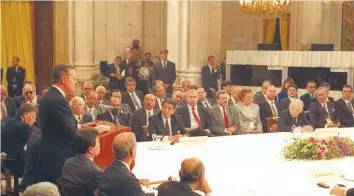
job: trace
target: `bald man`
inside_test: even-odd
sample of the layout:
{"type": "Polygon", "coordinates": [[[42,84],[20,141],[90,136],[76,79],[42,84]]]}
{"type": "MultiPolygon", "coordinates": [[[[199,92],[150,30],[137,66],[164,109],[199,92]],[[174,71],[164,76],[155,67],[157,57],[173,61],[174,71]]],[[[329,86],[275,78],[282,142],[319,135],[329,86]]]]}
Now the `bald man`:
{"type": "Polygon", "coordinates": [[[306,117],[303,112],[303,108],[304,104],[301,100],[297,99],[291,102],[288,109],[283,111],[279,114],[278,128],[278,132],[289,132],[293,131],[292,127],[299,127],[302,131],[303,132],[309,132],[313,131],[313,128],[311,124],[306,117]]]}
{"type": "Polygon", "coordinates": [[[121,133],[116,136],[113,141],[113,149],[115,158],[111,165],[107,167],[103,174],[101,178],[99,187],[101,196],[144,196],[139,180],[132,174],[131,169],[134,165],[137,151],[137,144],[136,139],[134,133],[130,132],[124,132],[126,133],[121,133]]]}
{"type": "Polygon", "coordinates": [[[132,131],[135,135],[137,139],[138,142],[142,141],[146,141],[147,133],[147,127],[149,122],[148,120],[150,116],[158,114],[160,111],[159,109],[155,108],[156,100],[155,96],[151,94],[146,94],[148,95],[145,95],[143,104],[144,104],[143,108],[134,111],[132,117],[131,125],[132,131]]]}
{"type": "Polygon", "coordinates": [[[6,87],[2,85],[0,85],[1,95],[1,119],[5,118],[7,116],[15,116],[15,114],[17,110],[17,109],[14,98],[8,97],[8,92],[6,87]]]}
{"type": "Polygon", "coordinates": [[[205,168],[203,163],[199,159],[195,158],[187,158],[181,163],[181,167],[179,172],[180,180],[179,182],[175,181],[172,181],[161,184],[158,189],[158,196],[200,196],[200,194],[194,191],[203,192],[207,196],[212,196],[212,191],[205,177],[205,168]]]}

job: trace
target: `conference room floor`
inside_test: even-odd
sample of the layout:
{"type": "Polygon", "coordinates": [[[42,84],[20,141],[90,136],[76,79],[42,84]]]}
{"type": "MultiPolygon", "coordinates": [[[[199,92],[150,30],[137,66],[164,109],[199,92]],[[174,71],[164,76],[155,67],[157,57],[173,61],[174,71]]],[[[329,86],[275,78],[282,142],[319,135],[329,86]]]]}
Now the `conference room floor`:
{"type": "MultiPolygon", "coordinates": [[[[354,175],[354,157],[347,157],[339,159],[318,161],[288,161],[283,158],[282,150],[288,139],[292,136],[291,133],[268,133],[270,134],[248,135],[242,135],[223,137],[208,138],[207,142],[198,146],[188,146],[184,144],[174,144],[170,150],[152,150],[147,146],[152,142],[146,142],[138,143],[136,164],[134,170],[134,172],[138,178],[146,178],[152,180],[166,180],[169,176],[178,177],[178,173],[181,161],[188,157],[196,157],[202,160],[206,168],[206,177],[214,193],[219,196],[233,196],[237,195],[241,196],[254,195],[264,196],[279,195],[324,196],[329,195],[330,189],[325,189],[317,187],[317,182],[314,182],[309,179],[309,172],[315,170],[324,170],[337,169],[343,174],[349,174],[354,175]]],[[[340,136],[347,136],[354,140],[354,129],[341,129],[340,136]]],[[[341,183],[354,188],[354,181],[345,181],[341,179],[340,181],[327,182],[328,185],[333,185],[337,183],[341,183]]]]}

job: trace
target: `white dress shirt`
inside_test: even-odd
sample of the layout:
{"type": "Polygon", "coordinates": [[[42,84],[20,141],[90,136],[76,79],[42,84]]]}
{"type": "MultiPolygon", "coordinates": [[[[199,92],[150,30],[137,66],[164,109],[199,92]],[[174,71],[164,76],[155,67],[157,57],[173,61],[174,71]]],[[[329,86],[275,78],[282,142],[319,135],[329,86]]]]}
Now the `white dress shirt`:
{"type": "Polygon", "coordinates": [[[77,121],[78,123],[79,121],[79,116],[83,122],[83,115],[78,115],[74,114],[75,118],[77,121]]]}
{"type": "Polygon", "coordinates": [[[167,66],[167,58],[165,61],[161,60],[161,64],[163,68],[166,68],[167,66]]]}
{"type": "Polygon", "coordinates": [[[135,101],[136,100],[138,105],[134,105],[136,110],[140,109],[142,106],[141,107],[141,102],[138,96],[137,96],[135,91],[132,93],[128,92],[131,97],[131,98],[134,104],[134,101],[133,101],[135,97],[135,101]]]}
{"type": "MultiPolygon", "coordinates": [[[[191,125],[191,127],[199,127],[199,126],[195,118],[194,117],[193,113],[192,106],[191,107],[188,103],[187,107],[188,105],[189,110],[191,125]]],[[[195,107],[194,105],[194,110],[200,121],[200,116],[197,109],[197,104],[195,107]]]]}
{"type": "Polygon", "coordinates": [[[170,117],[167,119],[161,114],[162,116],[164,127],[166,126],[166,119],[168,122],[170,130],[170,136],[172,136],[171,122],[171,118],[170,117]]]}
{"type": "Polygon", "coordinates": [[[161,99],[157,97],[156,96],[157,101],[157,105],[158,104],[160,109],[162,110],[162,99],[161,99]]]}
{"type": "Polygon", "coordinates": [[[146,125],[148,126],[149,124],[149,113],[150,111],[150,116],[154,115],[153,110],[148,110],[145,108],[146,115],[147,123],[146,125]]]}
{"type": "Polygon", "coordinates": [[[66,97],[65,94],[65,93],[62,89],[55,85],[51,85],[54,87],[57,89],[58,89],[59,92],[65,97],[66,97]]]}

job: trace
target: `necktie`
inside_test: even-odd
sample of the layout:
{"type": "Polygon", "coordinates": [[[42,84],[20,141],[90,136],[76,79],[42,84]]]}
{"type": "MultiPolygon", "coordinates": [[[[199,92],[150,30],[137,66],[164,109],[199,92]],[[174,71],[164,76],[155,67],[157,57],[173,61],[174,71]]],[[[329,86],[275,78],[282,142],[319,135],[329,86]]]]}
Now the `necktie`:
{"type": "Polygon", "coordinates": [[[170,128],[169,123],[167,118],[166,120],[164,130],[164,135],[166,136],[170,136],[170,128]]]}
{"type": "Polygon", "coordinates": [[[353,114],[353,109],[352,105],[350,101],[348,101],[348,107],[352,114],[353,114]]]}
{"type": "Polygon", "coordinates": [[[151,112],[149,111],[147,115],[147,121],[146,125],[150,124],[149,123],[149,117],[151,116],[151,112]]]}
{"type": "Polygon", "coordinates": [[[274,101],[272,101],[271,104],[271,109],[273,117],[278,117],[277,110],[275,107],[274,101]]]}
{"type": "Polygon", "coordinates": [[[163,64],[163,68],[166,68],[166,61],[164,61],[163,64]]]}
{"type": "Polygon", "coordinates": [[[82,120],[81,116],[78,116],[78,120],[79,124],[83,124],[83,120],[82,120]]]}
{"type": "Polygon", "coordinates": [[[199,127],[202,127],[202,124],[198,116],[195,111],[195,109],[196,108],[192,107],[192,112],[193,116],[195,119],[199,127]]]}
{"type": "Polygon", "coordinates": [[[223,111],[224,119],[225,128],[229,128],[228,115],[227,117],[226,109],[225,108],[227,107],[223,107],[223,111]]]}
{"type": "Polygon", "coordinates": [[[118,65],[116,65],[116,72],[119,73],[120,73],[120,69],[118,65]]]}
{"type": "Polygon", "coordinates": [[[297,119],[295,118],[293,118],[293,123],[296,127],[297,125],[297,119]]]}
{"type": "Polygon", "coordinates": [[[206,108],[209,108],[210,107],[208,102],[206,100],[205,102],[206,108]]]}
{"type": "Polygon", "coordinates": [[[133,103],[136,109],[136,110],[140,109],[140,105],[137,99],[136,100],[136,96],[135,93],[133,93],[131,94],[133,103]]]}
{"type": "Polygon", "coordinates": [[[3,119],[7,116],[6,112],[6,108],[4,102],[2,102],[1,105],[1,119],[3,119]]]}
{"type": "Polygon", "coordinates": [[[114,123],[117,125],[121,124],[119,122],[118,116],[116,116],[118,115],[114,116],[114,123]]]}
{"type": "Polygon", "coordinates": [[[329,114],[327,106],[327,105],[326,101],[323,105],[323,107],[325,111],[325,116],[328,120],[329,118],[329,114]]]}

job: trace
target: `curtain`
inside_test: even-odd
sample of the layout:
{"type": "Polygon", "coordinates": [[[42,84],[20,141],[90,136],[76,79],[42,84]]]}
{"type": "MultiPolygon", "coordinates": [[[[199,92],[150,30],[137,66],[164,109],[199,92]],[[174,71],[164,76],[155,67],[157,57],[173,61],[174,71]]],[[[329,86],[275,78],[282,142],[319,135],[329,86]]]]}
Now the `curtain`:
{"type": "Polygon", "coordinates": [[[274,20],[267,20],[266,27],[264,27],[265,33],[265,43],[268,44],[272,44],[274,40],[275,31],[276,27],[276,19],[272,19],[274,20]]]}
{"type": "Polygon", "coordinates": [[[12,58],[17,55],[20,59],[19,65],[26,69],[26,75],[25,80],[29,81],[34,82],[34,25],[34,11],[33,2],[26,2],[22,1],[14,2],[1,1],[1,66],[3,69],[3,79],[2,84],[6,85],[6,75],[7,67],[12,66],[12,58]]]}
{"type": "Polygon", "coordinates": [[[280,34],[281,44],[282,50],[289,50],[289,36],[290,18],[290,14],[288,14],[283,17],[280,18],[279,23],[280,34]]]}

